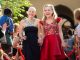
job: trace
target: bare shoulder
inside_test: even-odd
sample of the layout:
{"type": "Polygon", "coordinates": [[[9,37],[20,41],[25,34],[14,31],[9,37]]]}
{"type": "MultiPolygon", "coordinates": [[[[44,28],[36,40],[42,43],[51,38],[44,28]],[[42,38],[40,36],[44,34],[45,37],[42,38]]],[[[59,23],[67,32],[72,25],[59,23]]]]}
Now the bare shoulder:
{"type": "Polygon", "coordinates": [[[62,26],[63,24],[66,20],[65,20],[61,18],[58,24],[62,26]]]}
{"type": "Polygon", "coordinates": [[[25,24],[25,22],[29,19],[25,17],[26,18],[23,18],[20,22],[21,24],[25,24]]]}
{"type": "Polygon", "coordinates": [[[39,22],[40,20],[41,19],[36,19],[36,22],[39,22]]]}
{"type": "Polygon", "coordinates": [[[20,26],[24,26],[23,27],[26,25],[25,20],[26,19],[22,19],[20,22],[20,26]]]}
{"type": "Polygon", "coordinates": [[[35,23],[38,24],[39,24],[40,19],[36,19],[35,23]]]}
{"type": "Polygon", "coordinates": [[[20,22],[21,24],[24,23],[24,20],[21,20],[20,22]]]}
{"type": "Polygon", "coordinates": [[[36,22],[35,22],[37,26],[40,26],[41,24],[40,25],[41,19],[36,19],[36,22]]]}

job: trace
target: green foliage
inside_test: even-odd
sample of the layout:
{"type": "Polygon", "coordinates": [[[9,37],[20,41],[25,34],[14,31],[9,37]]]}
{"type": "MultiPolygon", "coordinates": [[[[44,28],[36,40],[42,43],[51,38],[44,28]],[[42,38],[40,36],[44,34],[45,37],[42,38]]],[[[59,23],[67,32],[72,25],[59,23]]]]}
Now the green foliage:
{"type": "Polygon", "coordinates": [[[25,17],[25,15],[21,13],[24,13],[25,11],[25,7],[28,7],[32,5],[30,2],[31,1],[25,0],[2,0],[0,1],[2,5],[2,7],[3,9],[8,8],[10,8],[12,10],[13,14],[13,18],[14,22],[16,22],[20,21],[21,18],[25,17]]]}

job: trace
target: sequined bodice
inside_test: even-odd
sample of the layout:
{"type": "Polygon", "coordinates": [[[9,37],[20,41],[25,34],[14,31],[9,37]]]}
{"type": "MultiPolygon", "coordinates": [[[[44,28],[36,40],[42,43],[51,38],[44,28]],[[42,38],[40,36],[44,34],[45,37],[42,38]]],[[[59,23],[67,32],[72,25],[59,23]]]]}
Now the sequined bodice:
{"type": "Polygon", "coordinates": [[[35,25],[36,18],[34,18],[34,19],[30,21],[30,19],[29,21],[27,17],[25,20],[24,18],[25,27],[30,26],[34,26],[35,28],[36,24],[35,25]]]}
{"type": "Polygon", "coordinates": [[[58,28],[59,30],[58,25],[57,23],[50,23],[52,24],[45,23],[44,26],[44,30],[46,35],[55,34],[59,34],[59,31],[58,28]]]}

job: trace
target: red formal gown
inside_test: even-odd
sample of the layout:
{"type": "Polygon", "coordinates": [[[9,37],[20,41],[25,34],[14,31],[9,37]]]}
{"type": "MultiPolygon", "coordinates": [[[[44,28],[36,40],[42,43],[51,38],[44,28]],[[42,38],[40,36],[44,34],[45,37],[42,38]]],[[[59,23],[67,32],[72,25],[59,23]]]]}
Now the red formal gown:
{"type": "Polygon", "coordinates": [[[61,45],[61,40],[59,34],[59,30],[57,22],[49,24],[45,23],[43,24],[45,33],[46,36],[45,36],[43,44],[41,50],[41,56],[40,60],[65,60],[66,58],[63,48],[61,45]]]}

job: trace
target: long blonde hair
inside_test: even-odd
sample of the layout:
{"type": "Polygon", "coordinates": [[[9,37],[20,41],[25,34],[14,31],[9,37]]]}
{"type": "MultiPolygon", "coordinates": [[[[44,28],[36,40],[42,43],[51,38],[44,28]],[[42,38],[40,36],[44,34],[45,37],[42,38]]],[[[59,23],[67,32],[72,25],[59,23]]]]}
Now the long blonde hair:
{"type": "MultiPolygon", "coordinates": [[[[43,11],[45,7],[51,7],[51,8],[53,12],[52,16],[53,16],[55,20],[57,18],[57,14],[53,5],[51,4],[47,4],[43,6],[43,11]]],[[[45,17],[43,13],[43,17],[42,20],[46,20],[46,15],[45,17]]]]}

